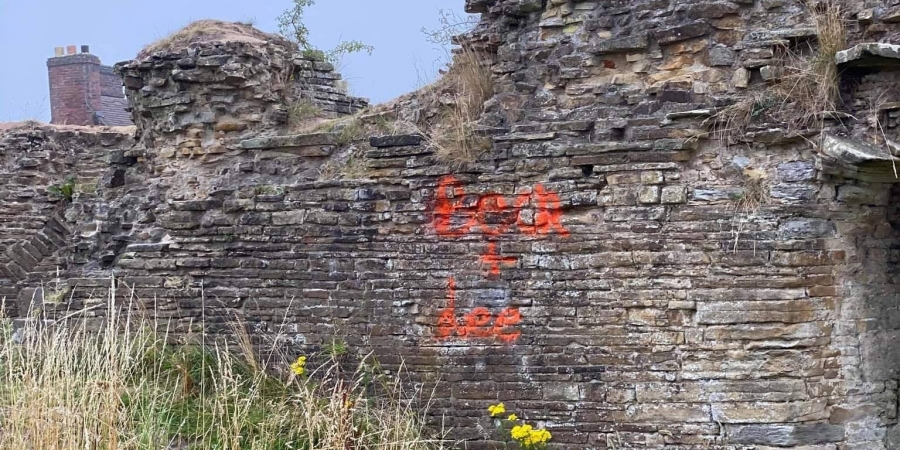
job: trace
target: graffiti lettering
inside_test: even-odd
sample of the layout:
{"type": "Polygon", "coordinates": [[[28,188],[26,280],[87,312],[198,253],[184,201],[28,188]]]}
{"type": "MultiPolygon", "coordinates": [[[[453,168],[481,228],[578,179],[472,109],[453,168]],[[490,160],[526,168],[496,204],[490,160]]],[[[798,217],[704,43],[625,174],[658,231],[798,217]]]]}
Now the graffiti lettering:
{"type": "Polygon", "coordinates": [[[472,233],[479,233],[489,236],[496,236],[509,232],[515,228],[520,233],[528,235],[548,235],[554,233],[568,237],[569,233],[561,222],[560,197],[555,193],[547,191],[543,185],[536,184],[531,194],[518,194],[511,203],[501,194],[486,194],[479,197],[469,205],[463,188],[455,177],[447,176],[440,181],[436,194],[433,225],[438,235],[446,237],[459,237],[472,233]],[[534,214],[532,223],[526,220],[522,210],[529,206],[533,208],[534,214]]]}
{"type": "MultiPolygon", "coordinates": [[[[520,234],[535,236],[548,236],[554,234],[565,237],[570,234],[562,223],[561,197],[537,183],[531,192],[509,196],[493,193],[479,195],[467,194],[459,181],[453,175],[441,178],[436,191],[432,224],[438,236],[449,238],[459,238],[474,234],[483,236],[488,242],[486,250],[477,259],[485,268],[487,277],[499,279],[503,268],[517,266],[518,258],[513,256],[501,256],[496,240],[504,235],[520,234]]],[[[495,316],[487,307],[476,307],[462,317],[457,316],[455,279],[451,277],[448,282],[447,306],[439,315],[434,335],[440,340],[455,338],[465,339],[496,338],[507,343],[515,342],[522,333],[514,328],[523,319],[518,308],[506,308],[495,316]]]]}
{"type": "Polygon", "coordinates": [[[520,323],[521,319],[520,312],[515,308],[506,308],[495,317],[489,309],[484,307],[477,307],[462,317],[458,317],[455,305],[456,295],[456,286],[454,277],[448,280],[447,297],[448,306],[439,315],[435,336],[442,341],[456,337],[465,339],[470,338],[488,338],[495,337],[503,342],[510,343],[520,338],[521,332],[511,327],[520,323]]]}

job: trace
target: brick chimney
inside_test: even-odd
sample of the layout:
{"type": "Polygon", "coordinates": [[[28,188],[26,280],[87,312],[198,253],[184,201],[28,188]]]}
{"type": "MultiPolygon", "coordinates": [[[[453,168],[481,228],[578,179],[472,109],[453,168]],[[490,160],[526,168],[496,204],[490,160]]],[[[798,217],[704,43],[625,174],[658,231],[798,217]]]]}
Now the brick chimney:
{"type": "Polygon", "coordinates": [[[100,110],[102,90],[101,61],[97,56],[90,54],[88,46],[82,46],[80,55],[75,46],[69,46],[64,49],[60,47],[55,49],[55,56],[47,61],[49,76],[51,115],[51,123],[56,124],[83,125],[97,125],[96,111],[100,110]]]}

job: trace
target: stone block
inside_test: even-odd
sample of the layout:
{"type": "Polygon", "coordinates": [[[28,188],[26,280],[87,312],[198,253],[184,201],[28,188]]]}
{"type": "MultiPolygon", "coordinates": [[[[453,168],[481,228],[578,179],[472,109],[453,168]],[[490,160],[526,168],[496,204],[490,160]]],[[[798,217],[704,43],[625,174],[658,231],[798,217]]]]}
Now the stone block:
{"type": "Polygon", "coordinates": [[[307,212],[303,210],[276,212],[272,213],[272,223],[277,226],[290,225],[296,225],[303,224],[306,218],[307,212]]]}
{"type": "Polygon", "coordinates": [[[664,186],[661,191],[661,202],[665,204],[678,204],[685,203],[687,200],[686,190],[684,186],[664,186]]]}
{"type": "Polygon", "coordinates": [[[737,68],[734,72],[732,79],[732,84],[737,88],[747,88],[749,85],[751,75],[749,70],[745,68],[737,68]]]}
{"type": "Polygon", "coordinates": [[[388,136],[370,137],[369,142],[370,146],[378,148],[391,147],[413,146],[417,146],[423,141],[423,137],[420,135],[390,135],[388,136]]]}
{"type": "Polygon", "coordinates": [[[646,49],[649,45],[649,40],[647,34],[636,34],[638,35],[610,39],[590,45],[586,49],[587,53],[600,54],[621,53],[642,50],[646,49]]]}
{"type": "Polygon", "coordinates": [[[664,183],[664,178],[662,172],[658,171],[643,171],[640,175],[641,179],[641,183],[647,185],[656,185],[664,183]]]}
{"type": "Polygon", "coordinates": [[[709,50],[709,57],[708,62],[710,66],[717,67],[721,66],[730,67],[734,64],[735,60],[734,52],[728,47],[723,45],[716,45],[709,50]]]}
{"type": "Polygon", "coordinates": [[[740,403],[712,403],[711,410],[713,420],[727,424],[747,424],[758,423],[763,424],[808,421],[824,420],[828,418],[827,405],[827,399],[815,399],[806,401],[780,403],[764,402],[740,403]]]}
{"type": "Polygon", "coordinates": [[[576,383],[544,383],[542,388],[543,392],[544,400],[552,400],[557,401],[561,400],[566,401],[575,401],[580,400],[579,385],[576,383]]]}
{"type": "Polygon", "coordinates": [[[815,445],[841,442],[844,437],[845,431],[843,426],[820,423],[818,424],[785,424],[763,425],[738,425],[726,427],[730,442],[735,444],[750,445],[764,445],[782,447],[793,447],[807,445],[815,445]]]}
{"type": "Polygon", "coordinates": [[[710,29],[709,23],[704,20],[697,20],[692,22],[685,24],[664,29],[654,32],[655,39],[662,45],[670,44],[684,40],[702,36],[708,33],[710,29]]]}
{"type": "Polygon", "coordinates": [[[643,204],[655,204],[660,202],[660,186],[645,186],[640,189],[638,197],[638,201],[643,204]]]}

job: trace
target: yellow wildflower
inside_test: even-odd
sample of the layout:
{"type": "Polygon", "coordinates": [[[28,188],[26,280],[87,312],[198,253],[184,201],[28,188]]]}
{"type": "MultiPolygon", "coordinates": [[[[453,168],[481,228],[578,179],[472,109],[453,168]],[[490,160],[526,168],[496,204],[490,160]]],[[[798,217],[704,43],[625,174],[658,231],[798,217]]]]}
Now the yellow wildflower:
{"type": "Polygon", "coordinates": [[[506,412],[504,403],[500,403],[496,405],[490,405],[488,408],[489,414],[490,412],[491,417],[495,417],[500,415],[506,412]]]}
{"type": "Polygon", "coordinates": [[[302,376],[305,372],[306,356],[300,356],[295,362],[291,364],[290,368],[293,373],[298,376],[302,376]]]}
{"type": "Polygon", "coordinates": [[[507,420],[513,422],[518,420],[518,419],[517,415],[513,414],[512,414],[508,416],[507,420]]]}
{"type": "Polygon", "coordinates": [[[530,430],[527,436],[520,441],[526,446],[540,445],[544,444],[550,440],[552,436],[549,431],[542,429],[538,430],[530,430]]]}
{"type": "Polygon", "coordinates": [[[510,434],[512,438],[518,441],[523,441],[528,438],[532,430],[532,426],[527,424],[514,426],[511,430],[510,434]]]}
{"type": "Polygon", "coordinates": [[[540,429],[542,430],[538,430],[534,433],[535,435],[533,438],[537,443],[542,444],[548,442],[552,437],[551,433],[545,429],[540,429]]]}

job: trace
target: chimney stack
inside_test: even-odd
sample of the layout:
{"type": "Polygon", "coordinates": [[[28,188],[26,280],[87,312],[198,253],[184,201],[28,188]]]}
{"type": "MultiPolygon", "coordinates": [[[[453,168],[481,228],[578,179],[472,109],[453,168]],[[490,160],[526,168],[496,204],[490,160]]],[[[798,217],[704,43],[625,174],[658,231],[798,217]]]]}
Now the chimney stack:
{"type": "Polygon", "coordinates": [[[51,123],[56,124],[83,125],[96,125],[95,112],[100,110],[102,90],[101,63],[97,56],[89,54],[89,46],[81,46],[82,54],[76,54],[77,49],[75,45],[65,46],[65,55],[62,55],[62,47],[57,47],[54,51],[55,56],[47,60],[50,90],[51,116],[51,123]]]}

